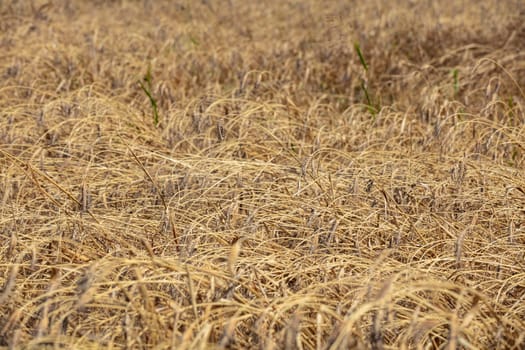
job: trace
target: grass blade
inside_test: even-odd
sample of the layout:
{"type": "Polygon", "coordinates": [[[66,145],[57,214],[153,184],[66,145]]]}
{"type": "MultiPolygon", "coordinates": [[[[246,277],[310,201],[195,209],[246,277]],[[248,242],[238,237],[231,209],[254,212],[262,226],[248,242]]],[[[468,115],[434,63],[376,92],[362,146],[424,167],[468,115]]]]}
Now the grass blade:
{"type": "Polygon", "coordinates": [[[354,43],[354,47],[359,57],[361,64],[365,70],[366,71],[368,71],[368,66],[365,60],[361,50],[360,47],[359,43],[355,42],[357,43],[354,43]]]}

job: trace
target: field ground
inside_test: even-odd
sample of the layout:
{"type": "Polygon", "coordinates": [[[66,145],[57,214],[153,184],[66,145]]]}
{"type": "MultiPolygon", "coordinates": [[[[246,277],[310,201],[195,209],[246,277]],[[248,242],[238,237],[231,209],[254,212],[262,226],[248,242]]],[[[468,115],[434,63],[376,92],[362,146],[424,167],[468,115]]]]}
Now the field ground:
{"type": "Polygon", "coordinates": [[[400,1],[263,1],[7,1],[0,4],[0,346],[13,348],[248,349],[524,349],[525,345],[525,2],[512,0],[400,1]]]}

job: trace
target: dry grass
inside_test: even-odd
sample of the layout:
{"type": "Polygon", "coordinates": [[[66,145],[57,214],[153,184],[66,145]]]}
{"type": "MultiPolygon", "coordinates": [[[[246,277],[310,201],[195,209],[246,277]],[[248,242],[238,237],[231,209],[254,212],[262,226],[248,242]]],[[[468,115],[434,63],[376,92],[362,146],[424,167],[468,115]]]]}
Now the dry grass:
{"type": "Polygon", "coordinates": [[[0,8],[0,254],[0,345],[9,347],[237,349],[435,349],[517,349],[525,347],[525,8],[522,1],[363,1],[346,6],[337,1],[151,1],[45,2],[2,1],[0,8]],[[159,108],[156,126],[147,89],[159,108]],[[353,46],[357,41],[369,70],[365,70],[353,46]],[[151,85],[137,83],[150,71],[151,85]]]}

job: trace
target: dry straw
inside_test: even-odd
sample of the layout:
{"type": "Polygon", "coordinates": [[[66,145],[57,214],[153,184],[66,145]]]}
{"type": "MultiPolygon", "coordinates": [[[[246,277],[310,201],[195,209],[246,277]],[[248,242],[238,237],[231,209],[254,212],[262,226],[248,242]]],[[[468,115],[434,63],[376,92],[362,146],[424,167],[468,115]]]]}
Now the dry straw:
{"type": "Polygon", "coordinates": [[[0,11],[0,312],[0,346],[16,348],[243,349],[517,349],[525,347],[525,223],[524,5],[519,0],[394,2],[379,0],[356,3],[272,0],[263,2],[178,1],[3,2],[0,11]]]}

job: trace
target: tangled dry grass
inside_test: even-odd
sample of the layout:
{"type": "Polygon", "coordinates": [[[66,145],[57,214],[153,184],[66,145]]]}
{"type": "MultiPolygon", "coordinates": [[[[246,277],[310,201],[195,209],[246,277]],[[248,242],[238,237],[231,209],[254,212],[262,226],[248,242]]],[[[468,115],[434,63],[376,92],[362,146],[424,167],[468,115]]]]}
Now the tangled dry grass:
{"type": "Polygon", "coordinates": [[[337,1],[125,1],[3,1],[0,6],[0,236],[0,345],[15,348],[57,347],[76,348],[279,349],[517,349],[525,347],[525,93],[525,7],[522,1],[399,1],[375,0],[344,5],[337,1]]]}

